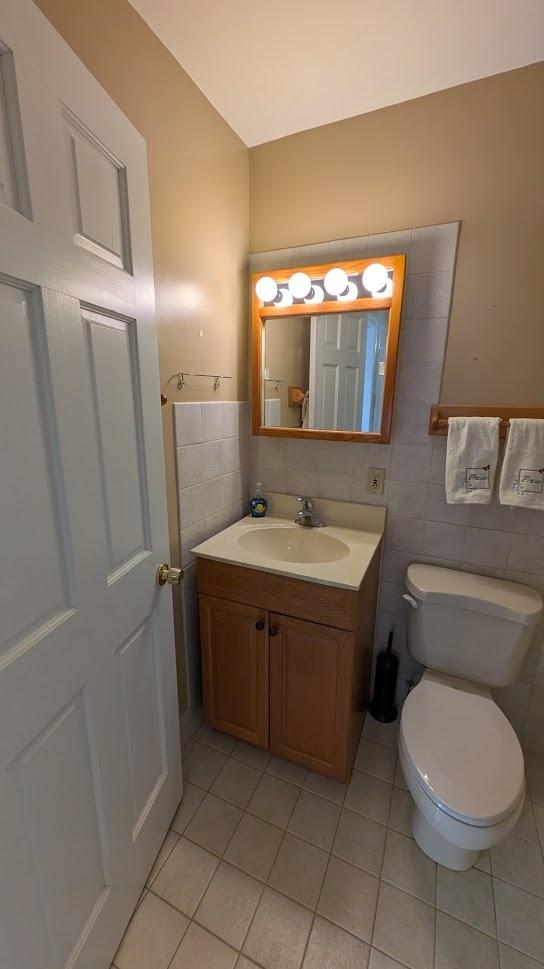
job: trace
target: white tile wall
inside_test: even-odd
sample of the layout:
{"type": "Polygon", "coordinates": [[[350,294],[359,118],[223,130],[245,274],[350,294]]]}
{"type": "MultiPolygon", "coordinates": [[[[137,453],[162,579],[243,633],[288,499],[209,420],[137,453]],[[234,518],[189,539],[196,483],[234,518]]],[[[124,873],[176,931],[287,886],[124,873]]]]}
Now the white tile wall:
{"type": "Polygon", "coordinates": [[[189,550],[247,514],[247,458],[248,452],[249,406],[247,402],[224,402],[174,403],[174,415],[180,530],[181,561],[185,572],[182,590],[189,701],[190,711],[197,720],[201,704],[200,650],[195,559],[189,550]]]}
{"type": "MultiPolygon", "coordinates": [[[[299,490],[318,496],[386,505],[388,515],[381,574],[375,648],[382,648],[392,627],[400,659],[399,700],[406,694],[408,680],[420,672],[406,651],[406,605],[402,597],[405,572],[409,562],[420,561],[504,577],[544,589],[544,513],[503,508],[495,500],[490,507],[446,505],[444,489],[445,439],[428,436],[429,407],[440,399],[440,387],[455,266],[459,223],[451,223],[313,246],[258,254],[250,259],[255,270],[347,258],[360,258],[401,251],[407,254],[407,278],[401,330],[399,365],[391,446],[253,438],[251,453],[251,479],[258,478],[270,490],[292,493],[299,490]],[[369,466],[382,467],[387,472],[383,497],[370,497],[366,490],[366,474],[369,466]]],[[[518,684],[496,695],[527,749],[544,753],[544,628],[538,627],[518,684]]]]}

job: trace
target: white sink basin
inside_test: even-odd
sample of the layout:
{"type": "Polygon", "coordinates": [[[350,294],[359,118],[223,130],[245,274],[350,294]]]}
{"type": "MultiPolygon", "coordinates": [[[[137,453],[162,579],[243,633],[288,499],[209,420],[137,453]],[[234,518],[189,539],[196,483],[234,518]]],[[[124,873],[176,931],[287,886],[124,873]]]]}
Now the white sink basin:
{"type": "Polygon", "coordinates": [[[346,543],[330,535],[321,529],[298,526],[293,524],[254,528],[239,535],[238,544],[245,550],[275,561],[298,563],[328,563],[341,560],[349,554],[350,548],[346,543]]]}

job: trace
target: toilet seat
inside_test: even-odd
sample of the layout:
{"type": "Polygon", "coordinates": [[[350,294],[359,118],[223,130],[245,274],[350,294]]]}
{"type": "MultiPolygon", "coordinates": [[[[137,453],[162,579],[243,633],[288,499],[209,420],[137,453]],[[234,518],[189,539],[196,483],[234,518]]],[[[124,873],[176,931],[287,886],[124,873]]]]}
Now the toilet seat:
{"type": "Polygon", "coordinates": [[[427,671],[419,684],[409,695],[403,707],[400,729],[400,741],[412,778],[437,807],[451,817],[469,825],[489,827],[510,816],[523,797],[525,787],[523,754],[514,730],[487,690],[465,681],[427,671]]]}

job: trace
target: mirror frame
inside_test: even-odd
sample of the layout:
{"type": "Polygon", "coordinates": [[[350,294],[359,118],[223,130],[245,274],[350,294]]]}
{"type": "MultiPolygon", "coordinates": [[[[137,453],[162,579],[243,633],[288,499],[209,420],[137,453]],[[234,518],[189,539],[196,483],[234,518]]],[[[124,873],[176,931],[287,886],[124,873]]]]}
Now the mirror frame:
{"type": "Polygon", "coordinates": [[[389,256],[376,256],[364,259],[297,267],[253,273],[251,277],[252,324],[252,431],[254,435],[314,439],[353,441],[372,443],[389,443],[391,434],[401,312],[404,287],[406,257],[403,253],[389,256]],[[282,317],[338,313],[341,306],[341,312],[390,309],[385,360],[385,374],[380,432],[326,430],[309,428],[270,427],[263,424],[264,325],[267,320],[282,317]],[[343,268],[348,275],[360,274],[370,265],[377,262],[393,270],[393,295],[387,298],[371,297],[349,301],[325,300],[319,304],[294,304],[287,307],[264,305],[257,296],[255,288],[258,279],[267,275],[284,286],[295,272],[304,272],[314,280],[323,278],[331,268],[343,268]]]}

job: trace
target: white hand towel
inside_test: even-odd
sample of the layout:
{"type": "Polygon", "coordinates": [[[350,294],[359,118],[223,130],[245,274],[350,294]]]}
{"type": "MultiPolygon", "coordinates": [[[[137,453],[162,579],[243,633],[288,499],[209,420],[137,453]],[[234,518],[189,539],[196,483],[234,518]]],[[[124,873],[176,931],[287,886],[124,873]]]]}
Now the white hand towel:
{"type": "Polygon", "coordinates": [[[496,417],[453,417],[448,419],[448,431],[445,480],[446,500],[450,504],[465,503],[488,504],[491,500],[497,463],[500,419],[496,417]]]}
{"type": "Polygon", "coordinates": [[[501,504],[544,510],[544,420],[515,418],[510,420],[499,488],[499,500],[501,504]]]}

